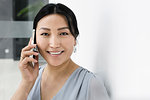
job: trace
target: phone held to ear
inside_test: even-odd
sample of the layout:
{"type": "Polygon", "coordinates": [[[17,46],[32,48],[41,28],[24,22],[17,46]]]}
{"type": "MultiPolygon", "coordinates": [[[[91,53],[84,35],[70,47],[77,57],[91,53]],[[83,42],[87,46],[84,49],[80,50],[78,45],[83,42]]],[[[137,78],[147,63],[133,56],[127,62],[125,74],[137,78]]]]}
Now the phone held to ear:
{"type": "MultiPolygon", "coordinates": [[[[31,44],[36,44],[36,43],[35,30],[36,29],[33,29],[32,34],[32,39],[31,44]]],[[[32,49],[32,51],[37,52],[38,52],[38,47],[36,45],[36,47],[32,49]]],[[[30,56],[33,57],[35,60],[35,55],[30,56]]]]}

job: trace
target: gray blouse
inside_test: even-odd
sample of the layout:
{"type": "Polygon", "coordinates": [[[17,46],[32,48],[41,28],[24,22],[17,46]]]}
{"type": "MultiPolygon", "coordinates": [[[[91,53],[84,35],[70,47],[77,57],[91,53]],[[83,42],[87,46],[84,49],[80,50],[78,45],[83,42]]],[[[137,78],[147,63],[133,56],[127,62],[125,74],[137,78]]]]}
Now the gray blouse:
{"type": "MultiPolygon", "coordinates": [[[[102,80],[98,80],[94,74],[86,69],[82,67],[79,67],[72,73],[64,85],[59,91],[53,98],[52,100],[109,100],[109,97],[103,82],[102,80]]],[[[41,78],[43,70],[46,67],[42,66],[41,66],[39,70],[39,75],[35,83],[28,96],[27,100],[41,100],[40,92],[40,88],[41,78]]]]}

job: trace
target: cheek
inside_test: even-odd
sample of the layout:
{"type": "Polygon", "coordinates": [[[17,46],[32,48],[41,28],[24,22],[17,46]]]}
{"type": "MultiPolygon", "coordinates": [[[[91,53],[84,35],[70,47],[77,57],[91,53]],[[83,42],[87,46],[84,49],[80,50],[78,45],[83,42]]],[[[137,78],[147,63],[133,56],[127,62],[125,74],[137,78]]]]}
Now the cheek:
{"type": "Polygon", "coordinates": [[[64,44],[67,50],[71,53],[73,51],[74,45],[74,41],[69,41],[65,43],[64,44]]]}
{"type": "Polygon", "coordinates": [[[45,44],[44,46],[43,44],[47,43],[42,39],[37,37],[36,39],[37,45],[39,49],[40,50],[44,49],[45,44]]]}
{"type": "Polygon", "coordinates": [[[37,37],[36,40],[37,45],[40,46],[41,44],[40,38],[37,37]]]}

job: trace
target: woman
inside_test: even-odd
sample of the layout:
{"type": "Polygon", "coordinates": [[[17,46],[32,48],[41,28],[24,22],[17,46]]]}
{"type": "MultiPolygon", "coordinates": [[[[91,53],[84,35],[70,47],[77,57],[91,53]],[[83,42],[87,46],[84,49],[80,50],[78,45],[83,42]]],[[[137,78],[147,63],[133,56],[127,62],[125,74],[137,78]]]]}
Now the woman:
{"type": "Polygon", "coordinates": [[[102,81],[98,81],[93,73],[92,73],[80,66],[73,62],[70,57],[73,51],[76,44],[76,39],[79,33],[78,30],[76,18],[73,12],[69,8],[64,5],[59,3],[60,4],[48,4],[41,9],[36,16],[34,20],[33,28],[36,32],[36,44],[31,44],[31,38],[29,43],[26,47],[22,49],[20,62],[19,64],[19,68],[21,72],[22,76],[22,80],[18,88],[13,96],[11,100],[109,100],[107,92],[102,81]],[[39,67],[38,62],[38,54],[40,53],[45,60],[46,60],[47,64],[39,67]],[[31,51],[31,49],[35,48],[37,45],[39,53],[31,51]],[[35,59],[29,56],[32,55],[36,56],[35,59]],[[33,67],[31,61],[35,63],[33,67]]]}

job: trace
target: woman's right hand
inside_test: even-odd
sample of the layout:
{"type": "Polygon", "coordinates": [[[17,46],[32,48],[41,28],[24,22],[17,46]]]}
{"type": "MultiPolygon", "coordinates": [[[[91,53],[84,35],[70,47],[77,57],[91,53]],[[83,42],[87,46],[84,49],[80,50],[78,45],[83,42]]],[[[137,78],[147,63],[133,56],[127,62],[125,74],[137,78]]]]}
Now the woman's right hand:
{"type": "Polygon", "coordinates": [[[38,53],[31,50],[35,47],[36,47],[36,44],[31,44],[32,38],[30,38],[30,40],[27,46],[22,49],[21,54],[19,65],[19,68],[21,72],[22,76],[22,81],[25,83],[30,84],[34,84],[35,81],[38,75],[39,69],[38,57],[38,53]],[[29,56],[34,55],[35,55],[35,59],[32,57],[29,56]],[[34,65],[32,63],[33,61],[34,65]]]}
{"type": "Polygon", "coordinates": [[[31,51],[31,49],[32,49],[37,46],[35,45],[37,44],[31,45],[31,42],[32,38],[31,38],[27,46],[23,48],[21,52],[21,56],[19,64],[19,68],[21,72],[22,76],[22,80],[18,88],[15,93],[12,97],[11,100],[27,100],[27,98],[31,89],[32,88],[37,77],[39,72],[38,54],[37,52],[31,51]],[[34,55],[35,55],[35,59],[32,57],[29,56],[34,55]],[[33,67],[32,63],[33,61],[34,65],[33,67]]]}

